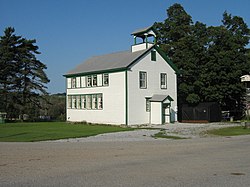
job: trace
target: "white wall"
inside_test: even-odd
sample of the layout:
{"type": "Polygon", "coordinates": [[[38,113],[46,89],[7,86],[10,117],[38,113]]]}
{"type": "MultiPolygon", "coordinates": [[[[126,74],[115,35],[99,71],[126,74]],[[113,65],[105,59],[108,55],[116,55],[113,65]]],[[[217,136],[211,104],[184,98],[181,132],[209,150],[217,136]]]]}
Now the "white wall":
{"type": "Polygon", "coordinates": [[[142,124],[150,122],[150,113],[146,111],[146,101],[145,97],[149,97],[155,94],[169,95],[175,100],[171,104],[172,109],[177,109],[177,88],[176,75],[174,71],[160,55],[156,51],[156,61],[151,61],[151,52],[149,51],[146,55],[141,58],[138,63],[134,65],[128,73],[128,90],[129,96],[128,94],[129,102],[128,100],[129,115],[129,119],[128,117],[129,124],[142,124]],[[147,72],[147,89],[139,89],[139,71],[143,71],[147,72]],[[167,73],[167,89],[160,89],[160,73],[167,73]]]}
{"type": "Polygon", "coordinates": [[[125,124],[125,72],[117,72],[115,73],[109,73],[109,86],[105,87],[97,87],[83,88],[71,89],[67,89],[67,95],[82,94],[90,94],[103,93],[103,110],[95,110],[73,109],[67,109],[67,121],[85,121],[94,123],[115,124],[125,124]]]}

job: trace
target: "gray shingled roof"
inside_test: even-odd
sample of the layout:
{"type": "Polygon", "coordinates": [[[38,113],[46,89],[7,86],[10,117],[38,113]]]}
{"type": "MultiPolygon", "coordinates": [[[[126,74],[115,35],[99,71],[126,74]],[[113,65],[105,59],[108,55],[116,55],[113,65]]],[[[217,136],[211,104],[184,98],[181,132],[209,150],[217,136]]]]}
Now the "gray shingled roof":
{"type": "Polygon", "coordinates": [[[146,32],[150,29],[152,29],[152,26],[151,26],[144,28],[135,30],[135,31],[131,33],[131,35],[135,35],[143,32],[146,32]]]}
{"type": "Polygon", "coordinates": [[[165,96],[167,95],[158,95],[156,94],[152,96],[153,97],[149,99],[149,101],[154,102],[162,102],[167,99],[170,101],[174,101],[173,100],[169,95],[165,96]]]}
{"type": "Polygon", "coordinates": [[[88,73],[102,71],[112,70],[126,68],[137,59],[142,55],[149,49],[138,51],[136,52],[126,51],[109,54],[104,55],[100,56],[95,56],[85,61],[67,73],[66,74],[65,76],[88,73]]]}

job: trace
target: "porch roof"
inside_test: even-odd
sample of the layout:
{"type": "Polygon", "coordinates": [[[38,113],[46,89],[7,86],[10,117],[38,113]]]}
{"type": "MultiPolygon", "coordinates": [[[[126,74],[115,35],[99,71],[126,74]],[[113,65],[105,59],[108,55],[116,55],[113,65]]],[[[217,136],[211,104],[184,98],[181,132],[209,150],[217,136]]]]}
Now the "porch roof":
{"type": "Polygon", "coordinates": [[[159,95],[155,94],[148,100],[151,102],[165,102],[163,101],[168,100],[171,101],[169,102],[174,101],[169,95],[159,95]]]}

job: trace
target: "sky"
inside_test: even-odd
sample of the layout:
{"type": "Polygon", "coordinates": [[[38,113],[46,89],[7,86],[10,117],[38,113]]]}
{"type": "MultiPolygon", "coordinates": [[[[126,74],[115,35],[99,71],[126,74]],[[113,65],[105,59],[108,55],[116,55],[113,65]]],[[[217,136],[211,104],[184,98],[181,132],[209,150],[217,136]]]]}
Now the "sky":
{"type": "Polygon", "coordinates": [[[130,34],[135,30],[149,26],[156,22],[163,22],[167,17],[166,10],[175,3],[181,4],[189,15],[191,15],[193,22],[199,21],[209,26],[216,26],[221,25],[222,14],[226,11],[234,16],[241,16],[250,28],[250,14],[249,10],[250,4],[250,0],[146,0],[0,0],[0,36],[2,36],[3,32],[6,27],[15,27],[15,34],[28,39],[36,39],[36,44],[42,54],[35,56],[47,66],[46,72],[50,80],[47,91],[52,94],[66,92],[66,83],[64,75],[70,70],[90,57],[119,51],[128,50],[133,43],[133,38],[130,34]]]}

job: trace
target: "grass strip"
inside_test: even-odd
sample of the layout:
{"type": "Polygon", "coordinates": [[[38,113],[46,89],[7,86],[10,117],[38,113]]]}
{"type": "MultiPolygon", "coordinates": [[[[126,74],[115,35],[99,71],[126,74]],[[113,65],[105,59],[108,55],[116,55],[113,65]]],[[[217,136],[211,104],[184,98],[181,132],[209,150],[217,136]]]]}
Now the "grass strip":
{"type": "Polygon", "coordinates": [[[54,140],[72,138],[78,138],[83,137],[94,136],[99,134],[115,132],[135,130],[131,128],[125,128],[117,126],[100,125],[78,124],[71,124],[64,122],[40,122],[38,123],[12,123],[0,124],[0,142],[30,142],[50,140],[54,140]]]}
{"type": "Polygon", "coordinates": [[[249,128],[245,128],[242,126],[238,126],[236,127],[232,127],[217,129],[211,130],[206,133],[219,136],[233,136],[244,135],[248,135],[250,134],[250,130],[249,128]]]}
{"type": "Polygon", "coordinates": [[[187,138],[176,136],[171,135],[167,135],[165,131],[161,131],[159,132],[152,136],[152,137],[156,138],[160,138],[173,139],[177,140],[182,139],[187,139],[187,138]]]}

